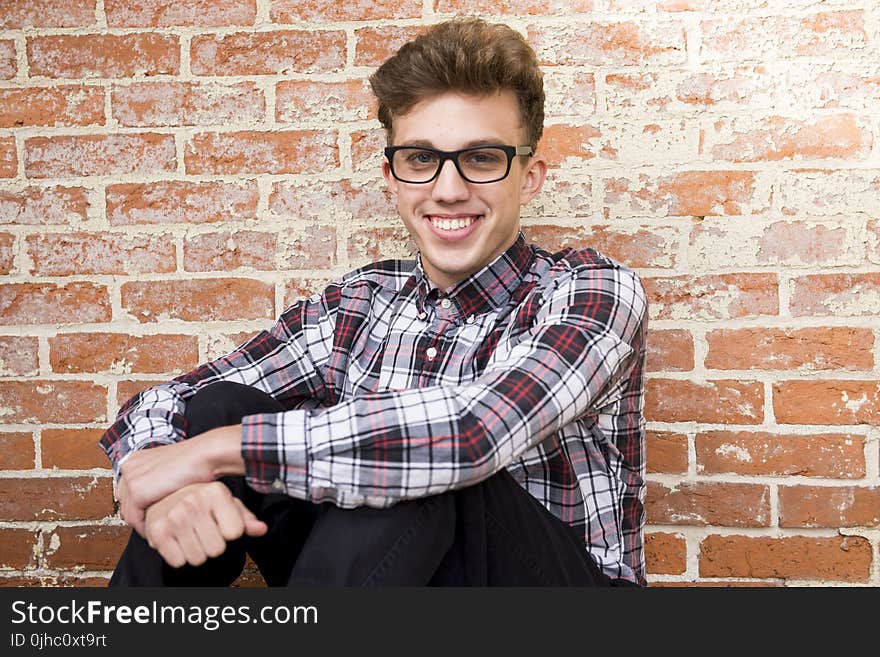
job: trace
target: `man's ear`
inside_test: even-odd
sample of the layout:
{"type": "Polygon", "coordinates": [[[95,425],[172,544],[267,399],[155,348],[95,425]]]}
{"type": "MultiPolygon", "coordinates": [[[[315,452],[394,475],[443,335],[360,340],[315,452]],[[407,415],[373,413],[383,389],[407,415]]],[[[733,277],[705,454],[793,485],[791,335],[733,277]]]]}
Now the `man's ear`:
{"type": "Polygon", "coordinates": [[[386,159],[382,163],[382,172],[388,188],[393,197],[397,198],[398,188],[398,182],[391,173],[390,165],[386,159]]]}
{"type": "Polygon", "coordinates": [[[547,173],[547,163],[540,154],[536,154],[530,157],[523,176],[520,191],[520,204],[524,206],[532,200],[542,189],[547,173]]]}

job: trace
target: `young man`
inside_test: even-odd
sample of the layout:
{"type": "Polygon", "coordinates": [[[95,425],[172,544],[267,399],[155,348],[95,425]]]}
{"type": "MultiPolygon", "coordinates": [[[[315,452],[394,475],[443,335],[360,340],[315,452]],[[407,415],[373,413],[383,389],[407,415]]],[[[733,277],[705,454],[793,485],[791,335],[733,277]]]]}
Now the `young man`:
{"type": "Polygon", "coordinates": [[[519,33],[505,26],[467,18],[440,24],[400,49],[370,79],[389,140],[382,172],[419,254],[415,261],[383,261],[353,271],[318,294],[289,307],[274,325],[229,354],[128,400],[100,442],[115,468],[121,515],[134,529],[110,585],[229,585],[239,574],[249,553],[270,586],[493,585],[644,585],[644,449],[643,386],[646,301],[635,273],[587,248],[551,254],[526,243],[520,231],[520,209],[541,191],[547,165],[537,150],[543,123],[543,83],[535,54],[519,33]]]}

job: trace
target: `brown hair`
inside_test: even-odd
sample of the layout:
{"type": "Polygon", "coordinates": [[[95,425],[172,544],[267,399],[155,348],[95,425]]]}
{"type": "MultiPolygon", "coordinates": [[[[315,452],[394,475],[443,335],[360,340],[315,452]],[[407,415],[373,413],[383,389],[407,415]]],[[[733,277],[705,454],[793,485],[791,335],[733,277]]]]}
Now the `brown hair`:
{"type": "Polygon", "coordinates": [[[389,142],[392,137],[393,117],[405,114],[422,100],[449,91],[479,95],[487,95],[510,89],[516,95],[528,143],[535,150],[543,132],[544,110],[543,76],[534,51],[520,33],[503,24],[491,24],[479,18],[457,18],[433,26],[426,32],[401,47],[397,53],[384,62],[368,80],[378,101],[378,118],[386,130],[389,142]]]}

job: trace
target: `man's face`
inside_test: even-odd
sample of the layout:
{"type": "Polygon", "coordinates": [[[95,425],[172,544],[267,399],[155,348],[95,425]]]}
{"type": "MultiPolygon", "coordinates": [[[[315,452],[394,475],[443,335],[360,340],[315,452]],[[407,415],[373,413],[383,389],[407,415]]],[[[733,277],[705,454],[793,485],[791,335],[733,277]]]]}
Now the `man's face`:
{"type": "MultiPolygon", "coordinates": [[[[431,182],[420,184],[404,183],[393,178],[387,160],[383,164],[383,173],[392,193],[396,198],[398,211],[421,255],[423,267],[430,280],[441,289],[446,289],[477,272],[505,251],[515,240],[519,230],[520,206],[529,202],[540,190],[546,175],[546,166],[542,158],[517,156],[513,159],[509,175],[501,181],[484,184],[469,183],[461,177],[452,161],[445,161],[439,175],[431,182]]],[[[477,145],[526,145],[516,96],[509,90],[496,95],[474,96],[448,92],[422,101],[406,114],[393,117],[393,146],[423,146],[450,151],[477,145]]]]}

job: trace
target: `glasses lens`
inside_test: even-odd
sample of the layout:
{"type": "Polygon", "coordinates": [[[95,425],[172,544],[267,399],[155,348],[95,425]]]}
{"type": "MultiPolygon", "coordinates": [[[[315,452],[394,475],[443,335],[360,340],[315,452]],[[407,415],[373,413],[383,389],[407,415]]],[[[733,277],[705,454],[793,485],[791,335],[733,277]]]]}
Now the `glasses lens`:
{"type": "Polygon", "coordinates": [[[439,156],[431,151],[415,148],[402,148],[394,152],[392,164],[395,175],[400,179],[409,182],[426,182],[433,178],[438,168],[439,156]]]}
{"type": "Polygon", "coordinates": [[[466,151],[459,154],[458,161],[461,170],[467,179],[476,182],[487,182],[497,180],[505,176],[507,170],[508,160],[507,155],[503,150],[492,147],[488,147],[466,151]]]}

